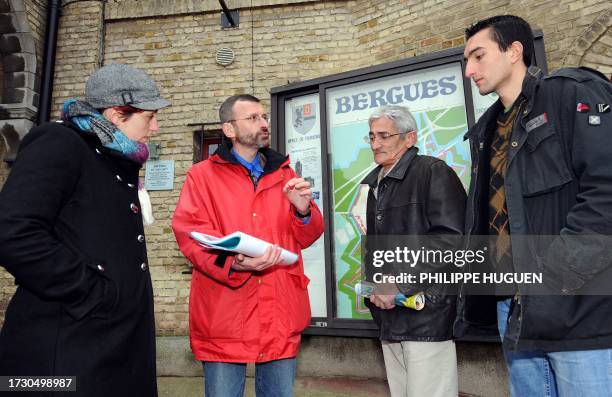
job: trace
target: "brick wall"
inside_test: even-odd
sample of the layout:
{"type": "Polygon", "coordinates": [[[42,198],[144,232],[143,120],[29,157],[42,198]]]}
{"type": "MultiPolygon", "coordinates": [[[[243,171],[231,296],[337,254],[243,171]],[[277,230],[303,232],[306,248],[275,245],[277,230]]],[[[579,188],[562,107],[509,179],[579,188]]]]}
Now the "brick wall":
{"type": "MultiPolygon", "coordinates": [[[[355,3],[353,15],[358,29],[357,37],[362,53],[370,55],[362,58],[363,66],[389,61],[463,45],[464,41],[463,34],[465,27],[481,19],[497,14],[515,14],[527,20],[533,28],[543,31],[549,69],[554,70],[564,65],[566,55],[584,35],[595,35],[603,37],[587,58],[592,65],[603,71],[610,70],[610,35],[605,35],[601,29],[589,33],[589,28],[598,17],[607,14],[608,18],[601,18],[600,25],[608,29],[610,24],[609,17],[612,8],[609,4],[591,0],[585,1],[562,0],[544,1],[470,1],[452,0],[400,1],[396,0],[377,3],[368,7],[361,1],[355,3]]],[[[580,56],[571,63],[565,65],[582,65],[580,56]]],[[[591,47],[582,47],[583,52],[591,47]]]]}
{"type": "MultiPolygon", "coordinates": [[[[0,327],[3,323],[4,317],[4,313],[6,309],[8,302],[13,294],[15,289],[13,284],[13,279],[4,269],[0,268],[0,327]]],[[[4,162],[0,162],[0,189],[9,173],[9,169],[8,165],[4,162]]],[[[7,151],[0,137],[0,158],[2,158],[7,151]]]]}
{"type": "MultiPolygon", "coordinates": [[[[161,133],[156,139],[162,143],[162,159],[175,159],[175,190],[150,192],[157,222],[146,230],[152,276],[154,280],[157,330],[159,335],[183,335],[188,333],[187,314],[190,275],[181,274],[188,266],[177,248],[170,227],[170,221],[186,172],[192,163],[193,128],[186,124],[217,121],[218,106],[227,96],[242,92],[253,93],[269,105],[269,88],[277,86],[463,45],[463,32],[466,26],[484,17],[504,13],[514,13],[527,19],[533,27],[543,31],[550,70],[572,62],[588,64],[604,71],[610,68],[609,5],[593,0],[520,1],[398,0],[375,2],[363,0],[341,1],[307,1],[253,0],[254,9],[249,9],[251,1],[236,1],[230,4],[240,10],[240,27],[235,29],[221,29],[217,3],[178,0],[174,2],[112,0],[106,4],[103,64],[122,62],[144,69],[157,81],[163,95],[172,99],[173,106],[160,112],[161,133]],[[215,51],[221,47],[231,47],[235,54],[235,62],[226,68],[215,64],[215,51]]],[[[54,93],[54,112],[67,97],[82,95],[85,80],[99,62],[101,4],[93,2],[72,3],[64,8],[60,26],[54,93]]],[[[0,279],[0,309],[7,290],[8,279],[0,279]]],[[[4,176],[0,167],[0,184],[4,176]]]]}
{"type": "MultiPolygon", "coordinates": [[[[10,171],[10,167],[9,166],[6,162],[2,161],[0,161],[0,189],[4,183],[4,182],[10,171]]],[[[6,148],[4,144],[4,142],[1,137],[0,140],[0,159],[1,157],[2,159],[6,152],[6,148]]]]}
{"type": "Polygon", "coordinates": [[[34,39],[38,62],[37,63],[37,73],[39,77],[42,69],[42,58],[46,29],[47,7],[43,2],[30,0],[25,0],[24,3],[27,15],[28,22],[31,33],[34,39]]]}
{"type": "Polygon", "coordinates": [[[269,89],[274,86],[345,70],[356,60],[355,43],[351,37],[353,28],[350,15],[343,2],[317,2],[240,11],[240,28],[222,30],[219,24],[219,14],[210,12],[193,15],[176,15],[157,20],[152,18],[110,21],[106,27],[105,63],[121,62],[145,69],[158,83],[163,95],[172,98],[173,106],[158,113],[162,131],[158,138],[162,143],[162,159],[175,159],[175,190],[150,192],[158,222],[146,230],[150,261],[156,296],[157,327],[160,334],[185,334],[188,328],[187,319],[188,292],[190,276],[180,273],[188,268],[186,261],[177,249],[170,227],[170,221],[186,172],[192,164],[192,136],[194,128],[186,125],[190,123],[217,121],[218,107],[227,96],[242,92],[252,92],[269,104],[269,89]],[[235,54],[235,62],[226,68],[215,64],[215,51],[222,46],[231,47],[235,54]],[[346,40],[336,40],[341,36],[348,36],[346,40]]]}
{"type": "Polygon", "coordinates": [[[51,114],[51,120],[58,119],[61,105],[66,99],[76,96],[83,96],[84,88],[87,77],[100,66],[99,50],[101,41],[100,33],[101,27],[102,3],[97,1],[71,3],[63,7],[58,32],[56,59],[51,114]]]}
{"type": "MultiPolygon", "coordinates": [[[[35,2],[32,0],[24,0],[24,7],[27,20],[27,26],[29,27],[31,36],[34,41],[34,46],[36,53],[36,73],[38,79],[42,69],[42,54],[44,43],[44,36],[46,28],[46,6],[40,2],[35,2]]],[[[5,309],[9,301],[15,290],[13,279],[4,269],[0,268],[0,326],[3,322],[5,309]]],[[[10,171],[9,165],[2,161],[0,164],[0,187],[1,189],[10,171]]],[[[5,157],[6,152],[6,148],[2,139],[0,137],[0,159],[5,157]]],[[[25,34],[23,40],[30,39],[25,34]]]]}

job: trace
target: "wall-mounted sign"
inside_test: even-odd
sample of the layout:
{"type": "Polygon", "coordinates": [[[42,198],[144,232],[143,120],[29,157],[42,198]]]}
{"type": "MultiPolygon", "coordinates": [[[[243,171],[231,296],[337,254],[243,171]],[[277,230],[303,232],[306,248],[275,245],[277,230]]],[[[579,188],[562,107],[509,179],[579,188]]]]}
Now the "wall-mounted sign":
{"type": "Polygon", "coordinates": [[[146,163],[145,178],[145,188],[148,190],[172,190],[174,181],[174,160],[151,160],[146,163]]]}

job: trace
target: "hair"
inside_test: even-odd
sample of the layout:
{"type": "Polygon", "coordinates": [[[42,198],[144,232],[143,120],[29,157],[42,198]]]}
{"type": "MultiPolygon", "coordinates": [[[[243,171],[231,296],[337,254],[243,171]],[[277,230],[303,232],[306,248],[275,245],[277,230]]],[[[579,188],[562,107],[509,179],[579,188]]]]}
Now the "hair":
{"type": "Polygon", "coordinates": [[[403,106],[394,106],[390,105],[379,108],[373,112],[368,121],[370,128],[373,122],[381,118],[386,118],[392,121],[395,127],[400,134],[401,139],[405,139],[407,132],[414,131],[416,132],[417,126],[415,119],[407,107],[403,106]]]}
{"type": "MultiPolygon", "coordinates": [[[[125,120],[129,119],[133,114],[138,113],[144,112],[146,110],[136,108],[129,105],[124,105],[120,106],[113,106],[112,109],[113,109],[119,113],[121,117],[125,120]]],[[[105,110],[103,109],[102,108],[101,113],[105,110]]]]}
{"type": "Polygon", "coordinates": [[[219,111],[219,115],[221,123],[226,123],[233,119],[233,108],[236,102],[241,101],[253,102],[260,103],[260,101],[257,97],[247,94],[240,94],[231,96],[224,101],[220,107],[219,111]]]}
{"type": "Polygon", "coordinates": [[[523,47],[523,61],[528,68],[532,63],[534,51],[533,41],[534,41],[532,30],[529,24],[523,19],[517,16],[511,15],[499,15],[479,21],[469,27],[465,31],[466,41],[479,32],[484,29],[491,28],[490,33],[491,39],[497,43],[501,51],[504,52],[510,47],[513,42],[517,41],[521,43],[523,47]]]}

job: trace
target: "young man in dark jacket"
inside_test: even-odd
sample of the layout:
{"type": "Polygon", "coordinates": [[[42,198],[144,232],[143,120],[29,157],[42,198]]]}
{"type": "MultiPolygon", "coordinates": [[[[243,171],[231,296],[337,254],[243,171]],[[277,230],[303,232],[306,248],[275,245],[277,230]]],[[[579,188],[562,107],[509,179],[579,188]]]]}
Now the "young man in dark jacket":
{"type": "MultiPolygon", "coordinates": [[[[408,236],[445,235],[461,235],[463,230],[465,207],[465,192],[457,175],[445,162],[437,158],[417,154],[416,141],[416,121],[407,108],[400,106],[387,106],[376,111],[369,119],[370,132],[366,139],[370,144],[377,167],[361,182],[370,186],[367,202],[367,227],[368,243],[379,236],[388,236],[404,244],[408,236]]],[[[425,289],[425,307],[420,311],[394,305],[394,299],[399,286],[392,284],[384,287],[383,292],[377,291],[366,302],[379,328],[389,386],[393,397],[428,396],[457,396],[457,370],[455,346],[452,337],[452,326],[456,313],[455,296],[425,289]]],[[[419,291],[407,291],[401,283],[399,288],[408,294],[419,291]]]]}
{"type": "Polygon", "coordinates": [[[474,80],[482,96],[494,92],[500,97],[468,132],[473,163],[466,221],[467,236],[490,235],[508,243],[495,246],[499,258],[504,258],[513,271],[541,272],[547,289],[525,290],[525,286],[517,285],[510,295],[492,300],[482,296],[460,296],[458,330],[468,323],[484,323],[495,318],[495,311],[509,371],[510,390],[513,396],[595,396],[612,395],[612,298],[594,290],[597,280],[610,280],[610,261],[608,252],[594,250],[612,231],[612,144],[610,106],[612,99],[612,85],[596,72],[585,69],[562,69],[545,78],[532,64],[533,38],[529,24],[519,17],[504,15],[480,21],[466,30],[466,76],[474,80]]]}

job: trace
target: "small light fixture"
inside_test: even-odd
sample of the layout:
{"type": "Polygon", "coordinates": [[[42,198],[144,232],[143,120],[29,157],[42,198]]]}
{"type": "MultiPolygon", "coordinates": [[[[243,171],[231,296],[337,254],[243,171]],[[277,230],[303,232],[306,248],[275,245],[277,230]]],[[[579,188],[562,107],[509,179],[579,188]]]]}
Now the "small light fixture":
{"type": "Polygon", "coordinates": [[[149,160],[158,160],[160,159],[161,151],[161,143],[160,143],[156,141],[151,141],[147,143],[147,147],[149,152],[149,160]]]}

